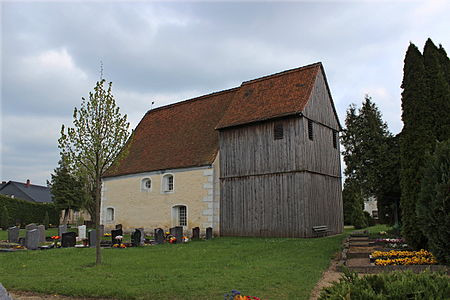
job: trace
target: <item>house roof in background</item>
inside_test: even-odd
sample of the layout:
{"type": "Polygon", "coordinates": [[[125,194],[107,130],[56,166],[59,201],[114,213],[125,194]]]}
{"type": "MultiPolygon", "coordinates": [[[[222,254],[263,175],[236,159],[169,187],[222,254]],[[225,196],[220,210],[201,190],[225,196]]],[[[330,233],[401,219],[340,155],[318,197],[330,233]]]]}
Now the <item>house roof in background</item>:
{"type": "Polygon", "coordinates": [[[218,132],[214,129],[216,125],[223,116],[237,88],[234,88],[161,107],[148,111],[134,131],[125,148],[128,153],[125,157],[113,164],[106,173],[104,177],[108,177],[139,173],[160,170],[165,170],[177,168],[201,166],[212,164],[217,154],[218,148],[218,132]]]}
{"type": "Polygon", "coordinates": [[[295,114],[303,111],[310,97],[318,73],[322,63],[316,63],[310,65],[278,73],[253,80],[243,82],[239,89],[236,93],[226,113],[217,126],[217,129],[246,124],[295,114]]]}
{"type": "Polygon", "coordinates": [[[14,181],[10,181],[0,187],[0,194],[9,195],[13,195],[17,198],[25,200],[30,201],[41,203],[49,203],[53,202],[51,193],[49,188],[46,186],[35,185],[30,183],[30,184],[14,181]]]}

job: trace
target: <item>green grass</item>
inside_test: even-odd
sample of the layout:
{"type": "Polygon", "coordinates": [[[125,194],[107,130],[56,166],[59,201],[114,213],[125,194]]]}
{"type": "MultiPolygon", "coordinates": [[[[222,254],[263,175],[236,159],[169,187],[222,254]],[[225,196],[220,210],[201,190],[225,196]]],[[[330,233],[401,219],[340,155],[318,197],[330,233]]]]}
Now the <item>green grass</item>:
{"type": "Polygon", "coordinates": [[[260,238],[218,238],[208,241],[198,241],[177,245],[164,245],[122,249],[103,249],[104,264],[98,267],[92,266],[95,259],[95,249],[80,249],[72,248],[41,251],[27,251],[11,253],[0,253],[0,281],[7,289],[20,290],[85,297],[112,297],[120,299],[223,299],[224,294],[236,289],[248,295],[257,296],[263,299],[308,299],[311,291],[323,272],[328,267],[331,258],[340,248],[345,234],[335,236],[312,239],[260,238]]]}

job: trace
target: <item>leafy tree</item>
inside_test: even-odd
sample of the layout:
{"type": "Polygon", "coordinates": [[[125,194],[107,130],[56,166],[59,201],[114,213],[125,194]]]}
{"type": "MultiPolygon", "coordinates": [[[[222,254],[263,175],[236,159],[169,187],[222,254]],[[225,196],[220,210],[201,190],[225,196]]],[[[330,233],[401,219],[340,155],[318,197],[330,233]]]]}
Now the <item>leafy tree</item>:
{"type": "Polygon", "coordinates": [[[415,248],[425,248],[427,243],[426,237],[422,233],[418,224],[416,214],[416,205],[419,192],[422,175],[420,171],[424,164],[424,156],[426,152],[432,152],[433,145],[435,140],[432,125],[434,123],[429,98],[426,93],[427,92],[425,76],[425,69],[423,57],[417,47],[411,43],[408,48],[404,62],[404,75],[402,85],[403,90],[402,95],[402,118],[404,125],[401,133],[400,142],[401,170],[400,175],[402,222],[402,234],[410,245],[415,248]]]}
{"type": "Polygon", "coordinates": [[[344,173],[346,177],[343,194],[344,202],[344,219],[348,220],[350,218],[353,222],[357,222],[359,226],[363,226],[366,218],[363,213],[363,200],[376,195],[381,189],[380,184],[384,184],[383,179],[384,175],[382,171],[390,171],[380,167],[385,161],[384,155],[389,150],[387,140],[392,137],[387,128],[387,124],[382,119],[380,112],[369,96],[366,96],[359,111],[353,103],[347,111],[347,115],[345,123],[346,127],[342,135],[342,143],[344,147],[343,155],[346,166],[344,173]]]}
{"type": "Polygon", "coordinates": [[[438,143],[434,155],[430,155],[427,159],[418,202],[416,208],[418,221],[423,233],[428,239],[430,249],[441,263],[450,265],[450,139],[445,142],[438,143]]]}
{"type": "Polygon", "coordinates": [[[50,175],[52,176],[51,190],[53,197],[54,202],[56,206],[59,210],[64,210],[63,224],[67,224],[69,214],[71,209],[80,209],[84,203],[85,195],[83,182],[73,175],[70,172],[64,158],[59,161],[59,166],[55,170],[55,174],[50,175]]]}
{"type": "Polygon", "coordinates": [[[80,178],[85,178],[91,197],[92,203],[95,203],[95,220],[97,231],[96,256],[96,265],[101,263],[100,241],[101,239],[99,227],[100,223],[101,191],[102,182],[101,178],[116,158],[119,158],[127,152],[121,151],[129,136],[128,131],[129,125],[126,115],[122,115],[116,105],[115,100],[112,94],[112,83],[110,82],[105,89],[105,80],[100,80],[96,85],[93,92],[89,93],[89,100],[82,98],[81,109],[74,108],[73,123],[74,127],[65,129],[63,124],[61,131],[61,136],[59,140],[59,145],[63,157],[66,157],[70,164],[72,169],[75,170],[80,178]]]}

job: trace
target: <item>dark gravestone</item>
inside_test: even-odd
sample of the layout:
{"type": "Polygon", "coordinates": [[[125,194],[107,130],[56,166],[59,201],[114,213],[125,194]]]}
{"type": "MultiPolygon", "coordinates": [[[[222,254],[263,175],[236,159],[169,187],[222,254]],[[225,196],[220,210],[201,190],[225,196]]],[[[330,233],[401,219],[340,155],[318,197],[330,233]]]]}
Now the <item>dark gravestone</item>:
{"type": "Polygon", "coordinates": [[[8,242],[13,243],[18,243],[19,239],[19,227],[15,226],[14,227],[10,227],[8,230],[8,242]]]}
{"type": "Polygon", "coordinates": [[[213,232],[212,227],[208,227],[207,229],[206,227],[206,238],[207,240],[212,239],[213,235],[213,232]]]}
{"type": "Polygon", "coordinates": [[[116,239],[117,236],[123,236],[123,232],[122,229],[115,229],[117,230],[112,230],[111,233],[112,243],[115,244],[117,242],[116,239]]]}
{"type": "Polygon", "coordinates": [[[145,233],[144,228],[137,228],[137,231],[138,229],[141,233],[141,245],[144,245],[145,243],[145,233]]]}
{"type": "Polygon", "coordinates": [[[63,233],[66,233],[67,231],[67,225],[59,225],[58,228],[58,236],[62,237],[63,233]]]}
{"type": "Polygon", "coordinates": [[[182,243],[183,233],[183,227],[179,226],[175,226],[177,227],[170,228],[170,234],[174,236],[176,239],[176,243],[182,243]]]}
{"type": "Polygon", "coordinates": [[[37,229],[32,229],[34,230],[29,230],[26,232],[25,241],[25,246],[27,249],[34,250],[38,248],[39,240],[39,233],[37,229]]]}
{"type": "Polygon", "coordinates": [[[200,228],[198,227],[194,227],[192,230],[192,239],[195,240],[199,239],[200,237],[200,228]]]}
{"type": "Polygon", "coordinates": [[[39,241],[40,243],[44,243],[46,241],[45,237],[46,237],[45,231],[45,227],[44,225],[40,225],[36,227],[38,228],[37,229],[39,233],[39,241]]]}
{"type": "Polygon", "coordinates": [[[163,229],[159,228],[155,229],[154,235],[155,243],[158,244],[162,244],[164,241],[164,233],[163,229]]]}
{"type": "Polygon", "coordinates": [[[142,234],[140,230],[136,229],[135,230],[131,236],[131,240],[133,247],[136,247],[141,246],[141,236],[142,234]]]}
{"type": "Polygon", "coordinates": [[[123,228],[122,229],[122,224],[117,224],[116,226],[115,224],[115,229],[118,230],[122,230],[123,228]]]}
{"type": "Polygon", "coordinates": [[[95,247],[96,245],[96,230],[89,230],[88,233],[88,243],[89,247],[95,247]]]}
{"type": "Polygon", "coordinates": [[[25,229],[28,230],[26,231],[31,230],[37,229],[37,225],[35,223],[31,223],[27,225],[26,224],[25,229]]]}
{"type": "Polygon", "coordinates": [[[64,247],[74,247],[76,243],[76,233],[74,232],[67,232],[62,234],[61,242],[61,246],[64,247]]]}

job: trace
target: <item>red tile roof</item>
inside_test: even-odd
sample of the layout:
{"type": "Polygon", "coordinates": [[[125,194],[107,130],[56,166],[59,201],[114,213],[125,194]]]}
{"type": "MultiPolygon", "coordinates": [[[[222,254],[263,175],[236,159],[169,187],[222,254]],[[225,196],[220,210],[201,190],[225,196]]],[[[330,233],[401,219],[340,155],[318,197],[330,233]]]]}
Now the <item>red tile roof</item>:
{"type": "Polygon", "coordinates": [[[109,169],[104,177],[109,177],[153,171],[189,167],[202,166],[212,164],[218,152],[218,129],[250,123],[299,113],[303,111],[310,97],[316,76],[322,67],[321,63],[305,66],[245,82],[239,87],[199,97],[148,111],[136,128],[127,145],[128,154],[109,169]]]}
{"type": "Polygon", "coordinates": [[[279,117],[295,114],[303,111],[310,97],[315,80],[321,66],[321,62],[311,65],[286,71],[272,75],[249,81],[243,83],[236,93],[230,106],[224,116],[216,127],[218,129],[279,117]]]}
{"type": "Polygon", "coordinates": [[[148,111],[136,128],[127,145],[128,153],[120,161],[116,161],[103,177],[108,177],[152,171],[188,167],[201,166],[212,164],[217,154],[218,148],[218,132],[214,129],[228,107],[237,88],[223,91],[162,107],[148,111]]]}

